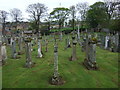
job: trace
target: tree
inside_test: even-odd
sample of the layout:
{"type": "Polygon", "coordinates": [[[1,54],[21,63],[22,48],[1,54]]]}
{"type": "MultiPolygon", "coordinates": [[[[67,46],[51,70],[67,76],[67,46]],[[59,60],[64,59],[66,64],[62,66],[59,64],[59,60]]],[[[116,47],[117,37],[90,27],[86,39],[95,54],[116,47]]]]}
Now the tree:
{"type": "Polygon", "coordinates": [[[75,21],[76,13],[76,9],[74,5],[72,6],[70,6],[70,13],[72,17],[72,25],[74,31],[75,28],[75,21]]]}
{"type": "Polygon", "coordinates": [[[109,23],[108,28],[111,30],[117,30],[118,31],[119,30],[120,22],[120,4],[119,0],[104,0],[105,5],[106,9],[106,13],[108,14],[108,25],[109,23]]]}
{"type": "Polygon", "coordinates": [[[17,26],[18,22],[22,20],[22,11],[20,9],[14,8],[10,10],[10,14],[13,19],[13,20],[15,23],[15,28],[17,31],[17,26]]]}
{"type": "Polygon", "coordinates": [[[0,10],[0,16],[2,23],[2,34],[5,35],[5,33],[6,21],[8,14],[9,13],[3,10],[0,10]]]}
{"type": "Polygon", "coordinates": [[[87,2],[83,2],[85,3],[78,3],[76,6],[78,12],[81,18],[81,21],[85,21],[86,19],[86,14],[88,10],[89,7],[87,2]]]}
{"type": "Polygon", "coordinates": [[[37,32],[40,31],[39,28],[39,26],[41,18],[45,16],[47,9],[47,7],[43,4],[39,3],[35,3],[37,4],[31,4],[28,6],[26,11],[30,14],[30,18],[32,18],[32,19],[35,23],[36,24],[36,28],[35,28],[37,32]]]}
{"type": "Polygon", "coordinates": [[[56,21],[57,21],[59,25],[59,29],[61,29],[61,27],[62,27],[64,22],[68,17],[69,13],[69,9],[67,8],[61,7],[57,7],[59,8],[54,8],[54,10],[50,13],[51,17],[52,18],[56,21]]]}
{"type": "Polygon", "coordinates": [[[108,19],[108,14],[106,12],[106,8],[104,3],[102,2],[98,2],[94,3],[94,4],[90,6],[90,8],[87,13],[87,20],[91,28],[101,28],[106,27],[108,19]]]}
{"type": "Polygon", "coordinates": [[[120,15],[120,4],[119,0],[104,0],[105,5],[107,14],[109,15],[109,20],[114,18],[119,16],[117,15],[120,15]]]}

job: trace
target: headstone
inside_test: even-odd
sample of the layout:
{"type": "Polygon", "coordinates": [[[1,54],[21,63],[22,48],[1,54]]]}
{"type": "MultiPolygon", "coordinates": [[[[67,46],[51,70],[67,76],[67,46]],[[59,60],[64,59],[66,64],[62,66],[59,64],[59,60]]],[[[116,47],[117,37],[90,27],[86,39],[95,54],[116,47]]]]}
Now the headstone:
{"type": "Polygon", "coordinates": [[[92,70],[97,70],[98,68],[96,62],[96,45],[98,41],[97,40],[95,37],[88,36],[88,43],[86,44],[88,44],[86,48],[86,57],[83,64],[85,65],[87,69],[92,70]]]}
{"type": "Polygon", "coordinates": [[[111,40],[111,35],[109,34],[108,46],[108,50],[112,51],[111,50],[111,44],[112,38],[111,40]]]}
{"type": "Polygon", "coordinates": [[[118,31],[115,35],[115,46],[114,51],[117,52],[118,52],[119,48],[119,44],[120,38],[119,39],[119,34],[118,31]]]}
{"type": "Polygon", "coordinates": [[[101,43],[100,47],[103,48],[104,48],[105,44],[105,36],[104,35],[100,35],[101,41],[100,39],[101,43]]]}
{"type": "Polygon", "coordinates": [[[42,53],[42,49],[41,42],[42,37],[40,37],[42,36],[38,37],[38,57],[41,58],[43,57],[42,53]]]}
{"type": "Polygon", "coordinates": [[[105,38],[105,49],[109,48],[108,47],[108,43],[109,37],[107,35],[105,38]]]}
{"type": "Polygon", "coordinates": [[[1,46],[1,51],[2,61],[2,65],[5,65],[7,57],[6,47],[6,43],[2,43],[4,44],[1,46]]]}
{"type": "Polygon", "coordinates": [[[68,36],[67,43],[67,47],[70,48],[71,47],[71,43],[69,38],[68,36]]]}
{"type": "Polygon", "coordinates": [[[12,37],[11,40],[11,47],[12,51],[11,49],[12,53],[12,58],[15,59],[17,58],[16,46],[16,42],[15,37],[12,37]]]}
{"type": "Polygon", "coordinates": [[[77,37],[79,45],[81,45],[80,36],[79,25],[78,26],[77,37]]]}
{"type": "Polygon", "coordinates": [[[56,38],[55,40],[54,51],[54,73],[51,79],[50,78],[50,83],[53,85],[60,85],[64,83],[64,82],[61,76],[59,76],[58,69],[58,46],[56,42],[56,38]]]}
{"type": "Polygon", "coordinates": [[[81,44],[81,48],[82,46],[81,50],[83,53],[86,49],[86,38],[83,38],[83,42],[81,44]]]}
{"type": "Polygon", "coordinates": [[[19,35],[18,42],[19,50],[18,55],[24,54],[22,52],[23,48],[23,44],[22,46],[23,42],[23,38],[20,36],[19,35]]]}
{"type": "Polygon", "coordinates": [[[76,48],[77,40],[76,42],[74,35],[72,38],[72,55],[70,59],[72,61],[73,61],[77,59],[76,54],[76,48]]]}
{"type": "Polygon", "coordinates": [[[0,66],[2,66],[2,57],[1,53],[2,41],[2,36],[0,36],[0,66]]]}
{"type": "Polygon", "coordinates": [[[27,35],[24,40],[25,40],[26,48],[26,62],[25,66],[26,68],[30,68],[34,66],[34,65],[36,63],[32,62],[32,58],[31,55],[32,57],[31,52],[31,41],[32,39],[30,35],[33,34],[28,31],[28,33],[26,30],[25,34],[27,35]]]}

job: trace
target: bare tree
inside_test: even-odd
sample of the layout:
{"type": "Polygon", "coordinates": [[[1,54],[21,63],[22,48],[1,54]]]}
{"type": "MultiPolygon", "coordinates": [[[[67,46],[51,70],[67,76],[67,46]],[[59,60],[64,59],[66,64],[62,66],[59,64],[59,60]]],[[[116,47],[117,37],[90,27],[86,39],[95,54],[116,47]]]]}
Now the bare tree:
{"type": "Polygon", "coordinates": [[[119,0],[104,0],[106,9],[106,11],[109,17],[108,16],[109,20],[114,18],[118,18],[118,17],[120,14],[120,4],[119,0]]]}
{"type": "Polygon", "coordinates": [[[13,19],[13,20],[16,24],[15,23],[15,28],[17,31],[17,25],[20,20],[22,20],[22,11],[20,9],[14,8],[10,10],[10,14],[13,19]]]}
{"type": "Polygon", "coordinates": [[[47,8],[44,4],[38,3],[34,4],[31,4],[28,6],[26,11],[29,13],[30,13],[30,18],[32,18],[33,22],[34,20],[37,26],[37,31],[36,29],[37,33],[39,30],[39,26],[41,18],[46,14],[47,8]]]}
{"type": "Polygon", "coordinates": [[[85,21],[86,17],[86,13],[88,9],[88,7],[89,7],[87,2],[82,2],[84,3],[80,3],[76,4],[76,7],[79,14],[81,18],[81,21],[85,21]]]}
{"type": "Polygon", "coordinates": [[[76,13],[76,9],[74,5],[72,6],[70,6],[70,13],[72,17],[72,25],[74,31],[75,28],[75,21],[76,13]]]}
{"type": "Polygon", "coordinates": [[[5,33],[6,21],[8,14],[9,13],[3,10],[0,10],[0,15],[2,26],[2,34],[5,35],[5,33]]]}

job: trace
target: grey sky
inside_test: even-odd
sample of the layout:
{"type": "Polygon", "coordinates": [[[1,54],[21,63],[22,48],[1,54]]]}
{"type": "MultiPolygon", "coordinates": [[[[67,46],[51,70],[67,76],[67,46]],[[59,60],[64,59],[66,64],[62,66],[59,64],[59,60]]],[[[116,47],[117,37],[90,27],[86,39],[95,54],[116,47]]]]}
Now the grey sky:
{"type": "Polygon", "coordinates": [[[10,9],[17,8],[21,10],[22,12],[22,14],[24,18],[24,20],[27,20],[28,17],[29,19],[28,14],[26,11],[27,6],[30,4],[39,3],[37,2],[45,4],[49,9],[48,13],[49,12],[53,10],[53,8],[60,6],[60,4],[61,2],[61,6],[65,7],[69,7],[68,8],[72,5],[75,5],[79,2],[88,2],[89,4],[90,5],[98,1],[102,1],[100,0],[0,0],[0,10],[4,10],[8,12],[9,12],[10,9]]]}

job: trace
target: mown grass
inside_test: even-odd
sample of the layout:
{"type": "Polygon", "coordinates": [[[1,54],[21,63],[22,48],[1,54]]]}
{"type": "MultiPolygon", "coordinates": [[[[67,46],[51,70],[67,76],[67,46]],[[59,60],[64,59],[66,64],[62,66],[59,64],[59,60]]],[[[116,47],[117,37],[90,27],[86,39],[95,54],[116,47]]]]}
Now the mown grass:
{"type": "MultiPolygon", "coordinates": [[[[23,67],[25,64],[25,53],[22,55],[19,56],[22,58],[18,59],[11,59],[11,51],[10,47],[7,47],[8,57],[6,65],[2,67],[2,76],[3,74],[2,82],[3,88],[117,88],[118,86],[118,53],[114,53],[106,50],[100,49],[102,48],[97,47],[96,52],[97,63],[99,67],[100,70],[96,71],[87,70],[82,64],[82,61],[83,63],[85,57],[85,53],[83,52],[81,52],[81,48],[77,43],[77,58],[79,58],[75,61],[69,61],[69,57],[70,57],[72,52],[72,48],[68,48],[67,50],[64,50],[65,44],[65,40],[66,36],[64,36],[62,42],[58,41],[58,51],[59,67],[59,71],[60,77],[61,75],[66,82],[65,83],[65,84],[58,86],[50,85],[48,81],[49,81],[49,78],[53,75],[54,57],[54,44],[53,42],[49,42],[48,47],[48,52],[45,52],[45,48],[44,44],[42,47],[43,47],[44,58],[37,58],[37,45],[33,47],[36,50],[32,52],[32,60],[36,63],[35,67],[29,69],[23,67]]],[[[50,37],[49,40],[51,39],[50,37]]],[[[25,49],[24,47],[24,49],[23,52],[25,49]]]]}

